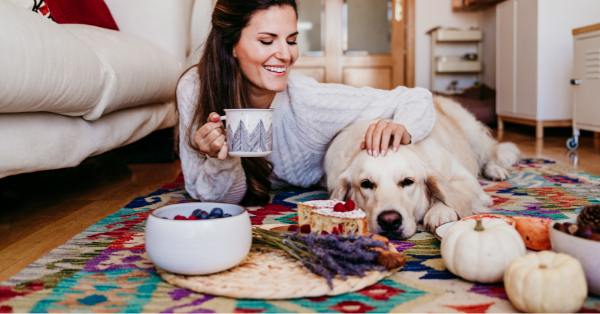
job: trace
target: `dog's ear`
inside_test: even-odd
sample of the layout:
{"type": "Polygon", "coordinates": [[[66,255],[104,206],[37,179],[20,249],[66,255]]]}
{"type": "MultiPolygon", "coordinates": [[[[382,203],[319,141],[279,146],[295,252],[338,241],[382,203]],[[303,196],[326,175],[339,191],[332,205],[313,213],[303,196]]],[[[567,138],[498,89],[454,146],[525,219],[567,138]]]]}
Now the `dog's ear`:
{"type": "Polygon", "coordinates": [[[345,201],[352,198],[353,193],[353,189],[350,181],[348,177],[346,172],[340,176],[333,187],[329,187],[330,193],[330,199],[336,199],[341,201],[345,201]]]}
{"type": "Polygon", "coordinates": [[[426,189],[425,190],[427,198],[429,201],[429,207],[433,206],[433,204],[437,203],[441,203],[446,204],[444,196],[442,193],[438,184],[439,178],[435,173],[429,172],[425,182],[426,189]]]}
{"type": "Polygon", "coordinates": [[[437,203],[442,203],[456,211],[459,217],[462,218],[472,214],[471,201],[468,195],[452,186],[449,181],[436,171],[430,170],[427,173],[427,177],[425,181],[425,189],[427,197],[429,201],[430,207],[437,203]]]}

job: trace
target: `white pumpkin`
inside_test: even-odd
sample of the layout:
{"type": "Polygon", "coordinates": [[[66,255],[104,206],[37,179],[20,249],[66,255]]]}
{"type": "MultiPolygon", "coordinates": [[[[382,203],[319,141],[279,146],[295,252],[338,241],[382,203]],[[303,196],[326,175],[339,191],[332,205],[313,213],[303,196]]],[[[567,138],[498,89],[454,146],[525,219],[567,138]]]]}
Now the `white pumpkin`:
{"type": "Polygon", "coordinates": [[[505,269],[510,262],[515,258],[525,255],[526,250],[523,240],[517,231],[502,219],[483,218],[476,220],[457,221],[446,231],[441,243],[441,253],[446,268],[454,274],[470,281],[485,283],[493,283],[502,281],[505,269]]]}
{"type": "Polygon", "coordinates": [[[517,309],[526,312],[577,312],[583,304],[588,294],[586,279],[582,266],[578,260],[568,255],[549,251],[542,251],[537,253],[531,253],[513,260],[507,268],[504,277],[505,289],[510,300],[517,309]]]}

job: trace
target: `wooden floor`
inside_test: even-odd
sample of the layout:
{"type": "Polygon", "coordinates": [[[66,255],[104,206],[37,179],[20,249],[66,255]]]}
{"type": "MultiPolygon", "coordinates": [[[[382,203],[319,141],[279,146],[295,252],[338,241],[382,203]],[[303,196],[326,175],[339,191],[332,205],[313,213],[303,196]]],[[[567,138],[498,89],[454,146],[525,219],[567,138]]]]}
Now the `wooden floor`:
{"type": "Polygon", "coordinates": [[[521,150],[525,156],[549,159],[553,160],[557,162],[570,165],[575,168],[596,175],[600,175],[600,138],[594,138],[593,133],[589,132],[582,132],[578,149],[574,151],[569,151],[566,146],[567,139],[571,137],[571,128],[566,128],[546,129],[544,140],[536,140],[534,127],[521,126],[513,124],[506,124],[504,134],[495,134],[499,140],[514,142],[521,150]]]}
{"type": "MultiPolygon", "coordinates": [[[[4,281],[32,262],[106,216],[115,212],[128,203],[135,197],[145,195],[174,180],[180,170],[180,162],[166,164],[142,164],[126,165],[119,154],[90,158],[77,168],[40,172],[9,177],[0,180],[0,282],[4,281]]],[[[502,140],[515,142],[526,156],[546,158],[573,165],[579,169],[600,176],[600,139],[594,140],[590,133],[582,138],[577,153],[569,155],[565,143],[569,135],[569,130],[548,131],[543,142],[536,141],[534,128],[507,124],[502,140]]]]}
{"type": "Polygon", "coordinates": [[[175,180],[181,169],[179,161],[169,164],[136,164],[128,165],[116,159],[123,156],[103,156],[87,160],[81,165],[75,168],[56,171],[48,171],[4,178],[0,180],[0,282],[4,281],[37,259],[98,221],[123,207],[136,197],[146,195],[158,189],[164,184],[175,180]]]}

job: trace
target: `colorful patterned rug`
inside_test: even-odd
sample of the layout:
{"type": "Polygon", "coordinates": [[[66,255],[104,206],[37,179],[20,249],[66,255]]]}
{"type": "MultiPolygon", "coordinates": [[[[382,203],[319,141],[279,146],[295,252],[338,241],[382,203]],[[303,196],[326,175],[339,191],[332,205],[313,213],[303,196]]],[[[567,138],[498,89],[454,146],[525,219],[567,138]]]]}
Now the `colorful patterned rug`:
{"type": "MultiPolygon", "coordinates": [[[[514,312],[502,285],[483,285],[464,281],[445,270],[439,251],[440,242],[431,234],[421,230],[409,240],[396,243],[407,257],[407,265],[395,275],[361,291],[338,296],[275,301],[239,300],[195,293],[165,283],[158,277],[144,250],[144,231],[145,219],[153,209],[169,204],[192,201],[182,187],[184,178],[180,178],[147,196],[137,198],[118,212],[95,224],[30,265],[0,285],[0,313],[21,312],[159,312],[164,313],[197,312],[201,313],[220,312],[254,313],[265,312],[341,312],[348,313],[373,312],[514,312]]],[[[577,171],[547,160],[527,159],[516,165],[507,181],[501,182],[480,181],[483,187],[495,200],[494,211],[501,214],[562,219],[576,216],[583,204],[600,203],[600,177],[577,171]]],[[[296,218],[296,202],[328,197],[324,190],[288,190],[273,194],[272,202],[265,207],[249,207],[253,224],[282,223],[294,223],[296,218]]],[[[582,312],[600,312],[600,298],[589,298],[585,302],[582,312]]]]}

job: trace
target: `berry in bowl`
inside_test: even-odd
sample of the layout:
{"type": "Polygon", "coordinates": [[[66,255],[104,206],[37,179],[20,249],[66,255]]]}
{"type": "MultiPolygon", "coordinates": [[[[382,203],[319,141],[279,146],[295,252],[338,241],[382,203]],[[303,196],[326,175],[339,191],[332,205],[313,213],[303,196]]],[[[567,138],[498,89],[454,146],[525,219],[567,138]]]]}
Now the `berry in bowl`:
{"type": "Polygon", "coordinates": [[[249,215],[243,207],[237,205],[218,203],[203,203],[199,202],[169,205],[154,210],[147,219],[145,234],[145,244],[148,255],[155,265],[167,271],[187,275],[199,275],[215,273],[237,266],[246,257],[250,250],[252,241],[251,221],[249,215]]]}
{"type": "Polygon", "coordinates": [[[592,294],[600,296],[600,269],[599,265],[600,257],[600,239],[599,228],[588,224],[584,225],[580,224],[575,219],[570,220],[561,220],[552,222],[549,226],[549,233],[553,251],[567,254],[579,260],[584,270],[588,286],[588,291],[592,294]]]}

